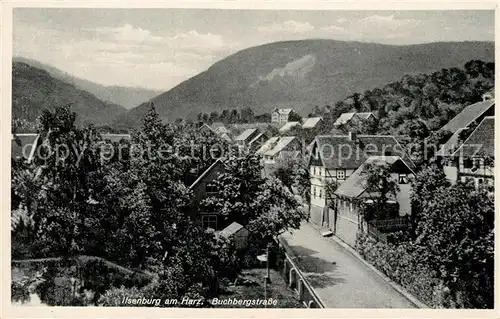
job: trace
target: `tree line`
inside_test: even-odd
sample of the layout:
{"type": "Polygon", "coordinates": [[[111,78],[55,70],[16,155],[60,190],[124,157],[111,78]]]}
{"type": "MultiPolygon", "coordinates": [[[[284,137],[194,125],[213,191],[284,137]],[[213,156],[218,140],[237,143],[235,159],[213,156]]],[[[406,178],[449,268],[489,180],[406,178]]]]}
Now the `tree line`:
{"type": "MultiPolygon", "coordinates": [[[[39,132],[45,145],[32,163],[12,159],[12,259],[62,257],[69,261],[83,255],[101,257],[124,267],[151,274],[152,281],[143,287],[127,287],[113,286],[102,287],[89,302],[93,304],[113,305],[125,295],[154,295],[164,299],[186,297],[207,299],[220,293],[221,283],[234,279],[247,260],[257,259],[236,250],[230,240],[202,227],[200,218],[193,218],[192,193],[186,178],[190,174],[200,175],[214,160],[204,157],[203,151],[215,144],[224,143],[211,134],[204,133],[191,126],[162,123],[153,106],[144,119],[141,128],[133,132],[131,143],[122,140],[111,148],[103,147],[103,139],[93,126],[81,128],[75,126],[76,115],[67,107],[57,107],[53,111],[45,110],[39,118],[39,132]],[[186,147],[193,143],[196,148],[186,147]]],[[[227,153],[222,159],[228,170],[215,182],[227,189],[242,189],[244,184],[247,190],[239,196],[221,192],[206,201],[215,209],[230,197],[241,204],[226,207],[220,215],[238,217],[237,207],[252,207],[252,214],[239,222],[253,231],[250,251],[255,255],[284,230],[298,227],[300,221],[306,218],[299,203],[278,179],[258,178],[254,173],[261,169],[259,160],[252,154],[227,153]],[[277,216],[276,198],[282,198],[281,203],[287,203],[277,216]],[[267,198],[255,206],[256,197],[267,198]]],[[[53,273],[46,273],[46,281],[53,282],[53,273]]],[[[60,306],[63,302],[51,299],[47,299],[60,306]]],[[[71,304],[80,304],[82,300],[73,300],[71,304]]],[[[99,284],[95,273],[94,286],[99,284]]]]}

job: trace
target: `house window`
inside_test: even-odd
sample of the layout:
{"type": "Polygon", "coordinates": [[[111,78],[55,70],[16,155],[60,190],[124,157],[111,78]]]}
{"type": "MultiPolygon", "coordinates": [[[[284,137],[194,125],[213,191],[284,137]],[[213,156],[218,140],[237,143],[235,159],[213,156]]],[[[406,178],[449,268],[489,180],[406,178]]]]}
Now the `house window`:
{"type": "Polygon", "coordinates": [[[217,229],[217,215],[202,215],[202,227],[204,228],[208,228],[217,229]]]}
{"type": "Polygon", "coordinates": [[[316,167],[314,167],[314,175],[316,175],[316,167]]]}
{"type": "Polygon", "coordinates": [[[207,185],[205,186],[207,195],[212,195],[217,193],[217,187],[212,183],[207,183],[209,184],[205,184],[207,185]]]}
{"type": "Polygon", "coordinates": [[[316,198],[316,187],[313,187],[313,197],[316,198]]]}
{"type": "Polygon", "coordinates": [[[408,184],[409,181],[408,178],[407,174],[399,174],[398,181],[399,184],[408,184]]]}
{"type": "Polygon", "coordinates": [[[319,197],[321,200],[322,196],[322,191],[320,188],[319,193],[319,197]]]}
{"type": "Polygon", "coordinates": [[[337,179],[342,180],[346,179],[345,178],[345,174],[346,174],[345,170],[338,170],[337,169],[336,174],[337,179]]]}

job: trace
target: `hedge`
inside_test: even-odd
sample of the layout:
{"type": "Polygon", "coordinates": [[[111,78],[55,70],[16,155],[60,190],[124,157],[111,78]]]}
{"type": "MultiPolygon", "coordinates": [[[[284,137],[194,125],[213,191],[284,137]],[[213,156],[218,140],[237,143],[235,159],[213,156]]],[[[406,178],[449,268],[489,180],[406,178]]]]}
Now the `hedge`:
{"type": "Polygon", "coordinates": [[[444,307],[446,295],[446,289],[438,278],[436,272],[425,265],[419,264],[411,254],[407,252],[405,246],[379,242],[366,234],[358,233],[356,241],[356,249],[362,257],[394,281],[402,286],[422,302],[433,308],[439,308],[444,307]]]}

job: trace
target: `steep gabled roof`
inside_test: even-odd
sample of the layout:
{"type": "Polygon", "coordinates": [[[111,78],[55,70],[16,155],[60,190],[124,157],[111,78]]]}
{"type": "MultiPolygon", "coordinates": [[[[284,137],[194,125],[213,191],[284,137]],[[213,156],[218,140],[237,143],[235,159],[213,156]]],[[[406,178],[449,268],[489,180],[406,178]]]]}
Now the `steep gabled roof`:
{"type": "Polygon", "coordinates": [[[284,150],[288,145],[294,141],[296,137],[292,136],[284,136],[286,137],[281,137],[274,146],[273,148],[265,152],[264,155],[271,156],[273,156],[284,150]]]}
{"type": "Polygon", "coordinates": [[[363,119],[367,119],[371,116],[377,117],[376,116],[373,112],[361,112],[359,113],[355,113],[356,115],[357,116],[363,119]]]}
{"type": "Polygon", "coordinates": [[[445,131],[449,131],[453,134],[446,143],[441,146],[440,150],[435,154],[438,156],[448,156],[452,154],[456,149],[459,143],[459,138],[461,130],[467,127],[488,111],[495,105],[494,100],[488,100],[480,102],[468,106],[465,108],[451,120],[447,124],[443,126],[440,130],[445,131]]]}
{"type": "Polygon", "coordinates": [[[452,156],[459,156],[461,155],[465,157],[482,156],[495,156],[494,151],[494,138],[495,131],[494,116],[489,116],[484,118],[481,122],[471,134],[468,138],[452,156]]]}
{"type": "Polygon", "coordinates": [[[314,143],[311,156],[319,155],[324,166],[328,169],[356,169],[360,166],[371,156],[400,156],[413,169],[415,166],[404,149],[394,137],[389,135],[358,135],[353,141],[347,135],[324,135],[316,137],[314,143]]]}
{"type": "Polygon", "coordinates": [[[269,139],[264,143],[261,146],[256,152],[256,154],[263,154],[268,151],[272,149],[280,138],[280,137],[276,136],[278,137],[272,137],[269,139]]]}
{"type": "Polygon", "coordinates": [[[323,120],[322,117],[312,117],[314,118],[310,118],[306,119],[306,120],[302,126],[302,128],[306,129],[310,128],[314,128],[319,122],[323,120]]]}
{"type": "Polygon", "coordinates": [[[258,130],[255,128],[250,128],[245,130],[233,140],[237,141],[247,141],[248,138],[258,130]]]}
{"type": "Polygon", "coordinates": [[[347,123],[350,119],[351,121],[352,117],[356,114],[354,112],[351,112],[347,113],[342,113],[337,119],[334,123],[334,125],[341,125],[347,123]]]}
{"type": "Polygon", "coordinates": [[[293,110],[294,109],[288,108],[284,109],[275,109],[274,112],[276,112],[276,110],[279,114],[286,115],[290,114],[293,110]]]}
{"type": "Polygon", "coordinates": [[[203,125],[199,127],[200,132],[201,130],[205,130],[210,132],[214,132],[214,131],[210,126],[205,123],[203,125]]]}
{"type": "Polygon", "coordinates": [[[340,196],[351,198],[356,198],[365,192],[366,188],[366,184],[367,176],[363,172],[368,164],[372,164],[381,165],[388,164],[392,166],[398,162],[403,165],[407,168],[409,172],[412,172],[411,168],[403,161],[401,157],[397,156],[371,156],[359,167],[342,183],[340,185],[335,192],[335,195],[340,196]]]}
{"type": "Polygon", "coordinates": [[[460,129],[464,128],[468,126],[483,114],[491,108],[494,104],[494,100],[486,100],[470,105],[465,108],[451,120],[447,124],[443,126],[440,130],[445,130],[449,131],[453,133],[460,129]]]}
{"type": "Polygon", "coordinates": [[[191,190],[212,170],[218,165],[222,165],[223,164],[221,159],[217,159],[215,162],[202,173],[189,187],[189,190],[191,190]]]}
{"type": "Polygon", "coordinates": [[[245,227],[235,221],[228,226],[222,230],[220,231],[220,235],[225,236],[223,237],[228,237],[235,234],[239,231],[245,227]]]}
{"type": "Polygon", "coordinates": [[[249,147],[253,145],[253,144],[257,142],[263,137],[265,138],[264,134],[262,133],[260,133],[256,135],[255,138],[252,139],[248,144],[249,147]]]}

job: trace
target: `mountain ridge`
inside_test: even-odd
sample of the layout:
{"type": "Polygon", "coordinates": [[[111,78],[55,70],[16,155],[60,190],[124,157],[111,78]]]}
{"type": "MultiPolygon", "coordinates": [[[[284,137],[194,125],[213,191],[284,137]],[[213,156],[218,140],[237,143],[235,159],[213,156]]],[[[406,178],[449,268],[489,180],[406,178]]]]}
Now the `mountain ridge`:
{"type": "Polygon", "coordinates": [[[137,125],[137,121],[144,115],[152,101],[162,118],[171,121],[178,117],[193,119],[201,112],[219,111],[226,109],[251,107],[256,114],[270,111],[275,107],[293,107],[304,116],[313,109],[315,105],[331,105],[355,92],[376,88],[401,78],[406,74],[427,73],[445,68],[458,67],[473,59],[494,60],[494,43],[478,41],[454,42],[439,42],[405,45],[388,45],[370,42],[352,42],[322,39],[303,40],[274,42],[243,49],[215,63],[206,70],[184,81],[175,87],[132,109],[119,117],[118,121],[130,125],[137,125]],[[277,71],[308,56],[312,56],[315,64],[307,66],[311,69],[301,77],[293,73],[276,76],[277,71]],[[270,80],[265,77],[275,71],[270,80]]]}
{"type": "Polygon", "coordinates": [[[74,85],[76,88],[87,91],[91,93],[101,100],[120,105],[128,109],[132,108],[143,102],[147,101],[152,98],[162,93],[162,91],[149,89],[140,87],[134,87],[115,85],[105,85],[80,78],[56,67],[36,60],[19,56],[13,57],[13,62],[22,62],[37,68],[45,70],[53,77],[60,80],[74,85]]]}
{"type": "Polygon", "coordinates": [[[56,78],[52,77],[48,71],[34,67],[28,64],[21,62],[13,62],[12,69],[12,119],[24,119],[33,122],[42,113],[43,109],[52,109],[57,106],[72,104],[71,108],[77,115],[77,124],[107,125],[114,122],[117,116],[122,113],[126,112],[125,108],[119,105],[103,101],[98,98],[90,92],[76,88],[73,84],[65,82],[56,78]]]}

